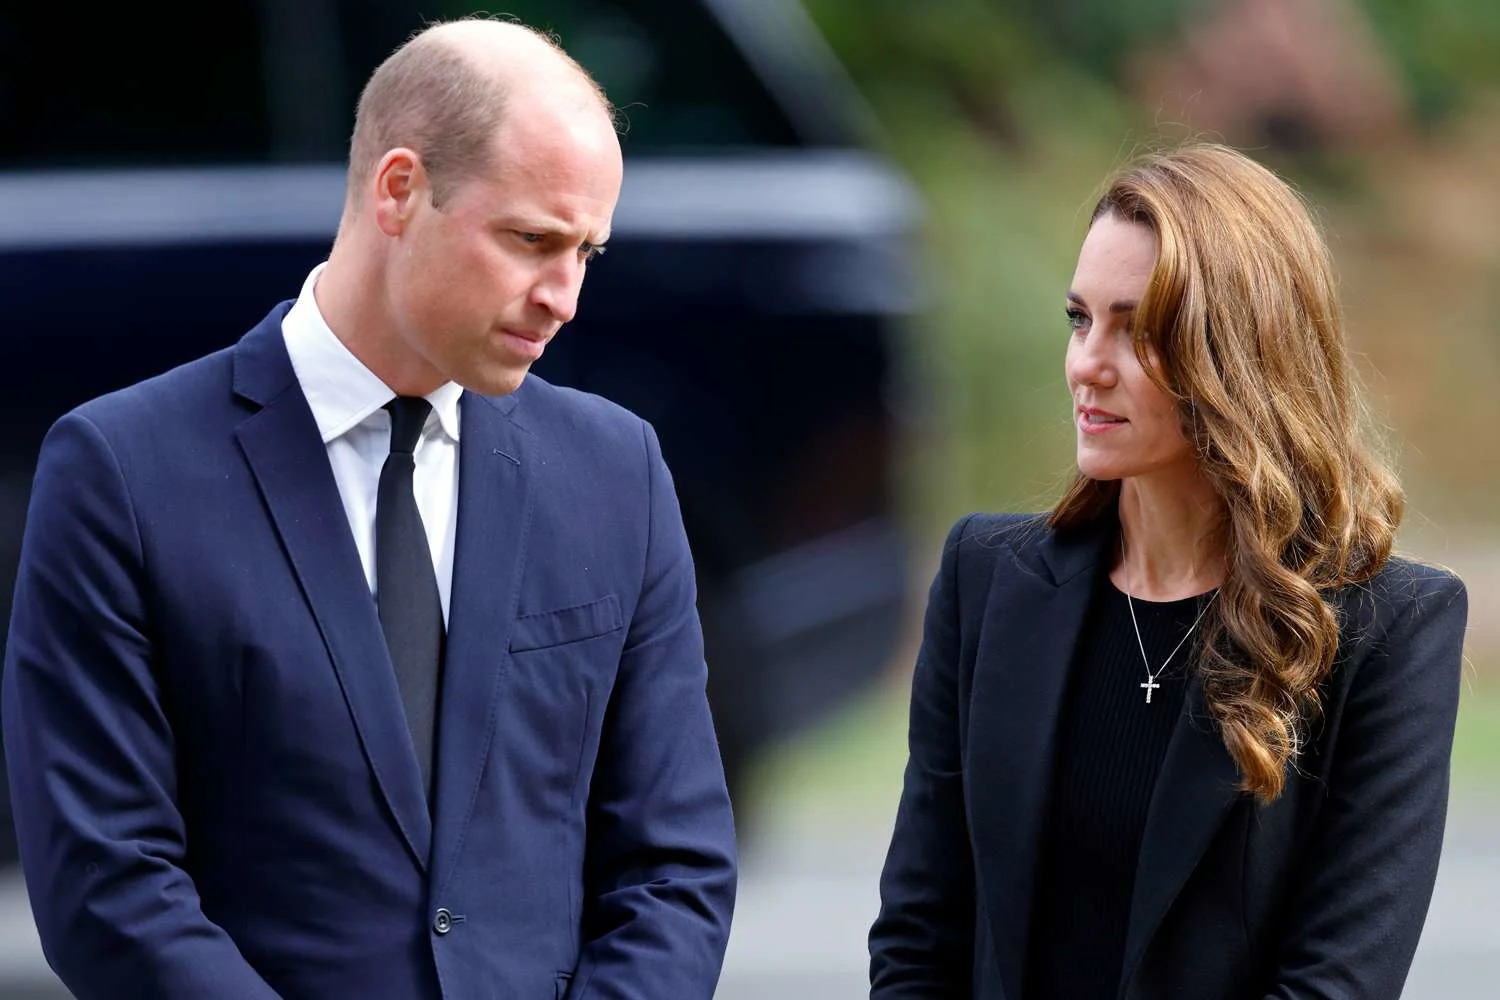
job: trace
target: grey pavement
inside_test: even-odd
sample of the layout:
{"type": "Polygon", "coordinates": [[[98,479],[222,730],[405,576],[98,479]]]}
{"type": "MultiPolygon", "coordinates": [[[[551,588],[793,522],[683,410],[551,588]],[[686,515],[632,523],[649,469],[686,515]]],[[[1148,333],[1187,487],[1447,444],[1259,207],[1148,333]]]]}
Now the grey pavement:
{"type": "MultiPolygon", "coordinates": [[[[771,823],[746,851],[735,923],[717,1000],[862,1000],[867,997],[865,935],[878,905],[876,882],[889,829],[889,814],[771,823]]],[[[1457,797],[1453,808],[1434,900],[1404,1000],[1494,1000],[1500,978],[1500,802],[1482,802],[1457,797]]],[[[66,995],[47,972],[18,874],[0,873],[0,1000],[65,1000],[66,995]]]]}
{"type": "MultiPolygon", "coordinates": [[[[868,996],[865,935],[878,907],[878,877],[891,817],[885,816],[859,822],[795,826],[771,831],[759,847],[746,853],[734,929],[717,1000],[865,1000],[868,996]]],[[[1500,803],[1455,795],[1433,902],[1403,998],[1407,1000],[1493,1000],[1500,992],[1500,803]]]]}

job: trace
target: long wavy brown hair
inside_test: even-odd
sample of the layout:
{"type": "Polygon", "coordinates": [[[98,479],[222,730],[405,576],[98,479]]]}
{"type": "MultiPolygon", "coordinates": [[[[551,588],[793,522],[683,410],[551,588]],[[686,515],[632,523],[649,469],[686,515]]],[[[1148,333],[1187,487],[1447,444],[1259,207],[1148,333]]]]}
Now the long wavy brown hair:
{"type": "MultiPolygon", "coordinates": [[[[1090,220],[1109,214],[1150,228],[1159,240],[1158,256],[1134,323],[1137,355],[1156,383],[1176,400],[1184,429],[1203,471],[1223,502],[1227,575],[1198,645],[1197,668],[1213,715],[1246,789],[1264,803],[1278,798],[1308,727],[1320,711],[1319,686],[1334,665],[1340,627],[1331,591],[1372,578],[1387,561],[1404,508],[1404,496],[1394,475],[1363,441],[1364,418],[1347,352],[1331,259],[1325,242],[1301,198],[1270,170],[1224,145],[1196,143],[1143,158],[1111,179],[1090,220]]],[[[1063,529],[1114,514],[1120,483],[1078,476],[1051,512],[1050,525],[1063,529]]]]}

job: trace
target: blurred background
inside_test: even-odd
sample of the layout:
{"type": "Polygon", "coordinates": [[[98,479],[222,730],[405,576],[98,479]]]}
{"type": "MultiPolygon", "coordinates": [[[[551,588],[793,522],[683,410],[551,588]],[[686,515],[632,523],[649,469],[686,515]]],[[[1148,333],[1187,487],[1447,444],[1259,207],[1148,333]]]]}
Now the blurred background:
{"type": "MultiPolygon", "coordinates": [[[[1448,839],[1432,912],[1406,995],[1417,1000],[1490,998],[1500,965],[1500,619],[1500,460],[1500,92],[1500,5],[1483,0],[532,0],[501,8],[556,33],[622,106],[628,170],[610,255],[592,270],[578,318],[538,367],[547,377],[614,397],[656,423],[676,477],[698,562],[714,700],[742,830],[743,883],[721,999],[842,1000],[867,995],[864,944],[904,762],[904,712],[923,599],[946,527],[972,509],[1045,509],[1070,471],[1073,435],[1062,377],[1063,295],[1100,181],[1137,152],[1189,137],[1216,138],[1249,152],[1293,181],[1314,205],[1337,257],[1348,324],[1374,417],[1409,491],[1402,550],[1455,568],[1470,585],[1471,616],[1448,839]]],[[[7,605],[34,454],[45,427],[73,403],[233,341],[325,254],[342,199],[341,163],[357,90],[371,68],[423,20],[473,11],[452,0],[174,0],[44,6],[11,0],[0,9],[0,295],[7,319],[0,352],[7,439],[0,443],[0,590],[7,605]]],[[[0,819],[0,999],[58,997],[39,958],[4,816],[0,819]]]]}

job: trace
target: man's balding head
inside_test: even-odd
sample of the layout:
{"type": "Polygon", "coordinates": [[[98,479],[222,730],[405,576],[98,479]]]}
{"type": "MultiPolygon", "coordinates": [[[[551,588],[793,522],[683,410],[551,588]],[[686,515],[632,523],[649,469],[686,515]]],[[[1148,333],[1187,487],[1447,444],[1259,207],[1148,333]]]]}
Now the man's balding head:
{"type": "Polygon", "coordinates": [[[514,22],[471,19],[440,24],[417,34],[377,69],[361,96],[351,151],[349,189],[338,234],[314,290],[324,317],[355,356],[399,395],[424,395],[447,381],[490,396],[514,392],[553,335],[574,316],[587,265],[609,236],[624,173],[620,144],[608,102],[589,76],[547,37],[514,22]]]}
{"type": "Polygon", "coordinates": [[[402,146],[418,153],[431,183],[434,204],[439,206],[454,185],[487,169],[508,108],[515,101],[542,101],[560,110],[599,114],[613,122],[614,110],[599,84],[550,37],[517,22],[475,17],[434,25],[418,33],[386,59],[371,76],[360,97],[351,144],[348,170],[349,208],[357,211],[359,193],[386,151],[402,146]]]}

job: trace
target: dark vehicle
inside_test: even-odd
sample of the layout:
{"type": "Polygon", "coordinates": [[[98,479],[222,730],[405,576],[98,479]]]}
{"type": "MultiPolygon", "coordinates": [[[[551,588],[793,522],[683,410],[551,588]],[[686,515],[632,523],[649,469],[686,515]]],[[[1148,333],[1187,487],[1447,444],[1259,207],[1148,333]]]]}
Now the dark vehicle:
{"type": "MultiPolygon", "coordinates": [[[[757,748],[822,716],[877,677],[889,658],[905,595],[904,547],[893,515],[893,338],[911,305],[912,202],[906,185],[881,159],[859,149],[861,109],[799,6],[770,0],[540,0],[506,5],[520,19],[552,28],[609,91],[628,120],[626,181],[608,256],[591,268],[579,312],[535,370],[548,379],[606,395],[655,423],[674,472],[699,570],[715,714],[734,786],[757,748]]],[[[71,405],[233,342],[281,299],[294,297],[307,270],[326,255],[343,200],[343,158],[360,80],[421,21],[470,11],[452,0],[236,0],[212,5],[212,32],[197,0],[90,5],[85,22],[71,5],[7,4],[0,18],[0,290],[4,319],[0,364],[0,591],[7,616],[31,470],[45,429],[71,405]]],[[[0,844],[0,864],[14,861],[14,841],[0,844]]]]}

